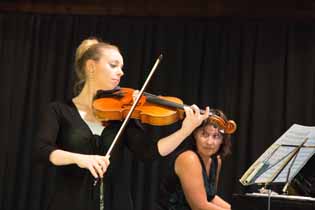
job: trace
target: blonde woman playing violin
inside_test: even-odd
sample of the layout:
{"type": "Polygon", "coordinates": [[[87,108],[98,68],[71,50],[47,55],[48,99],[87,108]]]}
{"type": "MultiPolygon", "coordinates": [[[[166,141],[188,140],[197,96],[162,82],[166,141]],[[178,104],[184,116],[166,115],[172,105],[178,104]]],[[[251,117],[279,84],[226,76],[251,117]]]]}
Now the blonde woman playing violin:
{"type": "Polygon", "coordinates": [[[124,148],[129,149],[138,159],[149,159],[168,155],[190,135],[194,129],[200,125],[209,115],[209,107],[204,114],[200,114],[199,108],[195,105],[185,108],[186,117],[182,122],[180,129],[166,137],[154,141],[143,129],[140,123],[135,120],[130,120],[121,140],[115,147],[110,157],[104,155],[111,144],[122,122],[110,122],[106,127],[93,115],[92,100],[97,90],[111,90],[118,86],[121,78],[124,74],[123,69],[124,61],[118,47],[95,39],[88,39],[83,41],[77,49],[75,60],[75,69],[78,80],[77,86],[79,93],[71,100],[63,102],[51,102],[42,114],[36,142],[35,151],[39,160],[53,164],[56,168],[56,183],[54,196],[50,198],[48,210],[57,210],[132,210],[129,179],[124,162],[124,148]],[[94,187],[93,182],[98,178],[103,178],[104,186],[98,182],[94,187]]]}

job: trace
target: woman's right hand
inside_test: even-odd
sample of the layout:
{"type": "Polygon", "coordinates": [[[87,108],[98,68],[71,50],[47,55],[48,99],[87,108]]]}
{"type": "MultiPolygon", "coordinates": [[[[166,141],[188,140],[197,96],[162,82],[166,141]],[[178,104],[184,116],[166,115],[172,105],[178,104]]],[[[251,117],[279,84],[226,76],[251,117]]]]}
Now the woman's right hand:
{"type": "Polygon", "coordinates": [[[81,168],[83,168],[88,169],[95,179],[99,178],[103,178],[103,175],[106,171],[110,163],[109,158],[109,156],[91,155],[79,154],[77,155],[75,163],[81,168]]]}

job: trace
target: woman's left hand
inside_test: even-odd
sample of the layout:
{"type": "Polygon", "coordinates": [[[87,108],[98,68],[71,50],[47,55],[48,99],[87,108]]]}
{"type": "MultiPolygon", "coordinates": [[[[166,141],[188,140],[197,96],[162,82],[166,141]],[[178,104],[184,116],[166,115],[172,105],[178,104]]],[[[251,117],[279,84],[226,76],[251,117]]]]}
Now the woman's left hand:
{"type": "Polygon", "coordinates": [[[139,94],[139,90],[134,90],[133,95],[132,93],[133,101],[137,101],[136,100],[139,94]]]}
{"type": "Polygon", "coordinates": [[[193,105],[189,107],[184,107],[185,112],[186,116],[182,123],[182,129],[190,133],[198,127],[203,121],[209,117],[209,107],[206,107],[204,114],[201,114],[200,111],[199,107],[197,105],[193,105]]]}

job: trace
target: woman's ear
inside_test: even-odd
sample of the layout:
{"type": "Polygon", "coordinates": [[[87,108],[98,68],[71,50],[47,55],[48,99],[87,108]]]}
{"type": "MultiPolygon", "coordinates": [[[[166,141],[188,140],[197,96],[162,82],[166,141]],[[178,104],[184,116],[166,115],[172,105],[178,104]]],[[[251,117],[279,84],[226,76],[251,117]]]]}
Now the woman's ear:
{"type": "Polygon", "coordinates": [[[95,63],[95,61],[91,59],[90,59],[86,61],[86,71],[87,75],[95,74],[94,73],[96,68],[95,63]]]}

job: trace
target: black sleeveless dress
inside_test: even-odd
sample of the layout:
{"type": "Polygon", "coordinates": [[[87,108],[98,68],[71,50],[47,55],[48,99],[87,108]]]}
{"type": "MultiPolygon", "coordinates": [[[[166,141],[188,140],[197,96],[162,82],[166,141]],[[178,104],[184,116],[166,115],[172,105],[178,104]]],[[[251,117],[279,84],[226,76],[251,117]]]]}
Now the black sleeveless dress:
{"type": "MultiPolygon", "coordinates": [[[[157,201],[157,205],[156,209],[159,210],[191,210],[191,209],[186,199],[183,191],[181,185],[179,178],[175,173],[174,168],[175,161],[179,154],[174,158],[174,161],[172,163],[172,168],[166,178],[162,180],[160,187],[160,191],[159,196],[157,201]]],[[[210,170],[209,176],[207,176],[206,169],[204,164],[200,156],[194,151],[197,155],[202,166],[202,171],[203,179],[208,201],[211,201],[214,197],[216,193],[216,184],[215,186],[216,178],[216,173],[218,166],[218,162],[216,157],[212,157],[212,162],[210,170]]]]}

